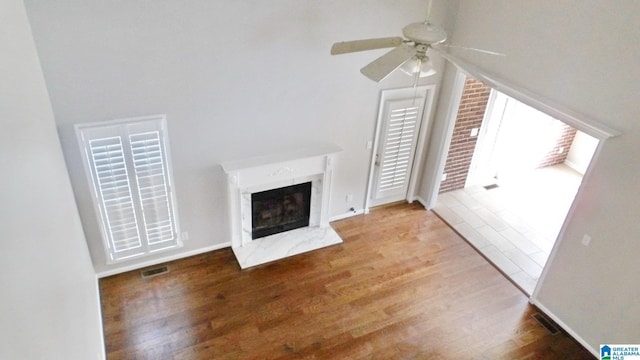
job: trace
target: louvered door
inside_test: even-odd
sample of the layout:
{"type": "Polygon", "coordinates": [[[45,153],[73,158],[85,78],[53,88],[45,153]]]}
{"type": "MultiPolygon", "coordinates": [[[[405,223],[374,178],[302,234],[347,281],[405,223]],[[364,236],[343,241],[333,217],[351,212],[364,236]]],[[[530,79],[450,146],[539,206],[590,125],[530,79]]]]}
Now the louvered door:
{"type": "Polygon", "coordinates": [[[390,100],[385,102],[381,127],[378,140],[378,147],[375,156],[374,185],[372,193],[372,206],[402,200],[406,198],[421,122],[423,103],[423,98],[390,100]]]}

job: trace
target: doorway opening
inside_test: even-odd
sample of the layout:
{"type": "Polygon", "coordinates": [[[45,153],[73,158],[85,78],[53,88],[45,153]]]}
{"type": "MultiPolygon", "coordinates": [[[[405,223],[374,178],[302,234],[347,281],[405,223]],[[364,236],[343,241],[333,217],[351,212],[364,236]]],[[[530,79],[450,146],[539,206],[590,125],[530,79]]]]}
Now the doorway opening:
{"type": "Polygon", "coordinates": [[[466,78],[436,205],[433,210],[446,221],[482,254],[528,294],[532,294],[575,197],[585,172],[598,146],[598,140],[552,117],[491,88],[470,77],[466,78]]]}

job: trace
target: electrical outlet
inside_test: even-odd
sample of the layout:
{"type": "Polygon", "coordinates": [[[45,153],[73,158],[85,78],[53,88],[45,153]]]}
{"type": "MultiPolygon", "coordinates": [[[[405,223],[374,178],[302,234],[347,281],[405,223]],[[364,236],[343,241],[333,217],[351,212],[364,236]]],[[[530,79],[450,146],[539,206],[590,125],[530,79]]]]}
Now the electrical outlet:
{"type": "Polygon", "coordinates": [[[181,231],[181,239],[184,240],[188,240],[189,238],[189,233],[187,231],[183,231],[182,233],[181,231]]]}
{"type": "Polygon", "coordinates": [[[350,194],[346,195],[346,202],[349,203],[353,201],[353,194],[350,194]]]}
{"type": "Polygon", "coordinates": [[[558,154],[560,154],[564,153],[564,147],[560,147],[558,150],[558,154]]]}
{"type": "Polygon", "coordinates": [[[446,181],[447,177],[447,174],[445,173],[443,173],[441,180],[442,181],[446,181]]]}
{"type": "Polygon", "coordinates": [[[472,130],[471,128],[471,132],[470,136],[472,137],[474,137],[478,136],[479,132],[479,128],[473,128],[472,130]]]}
{"type": "Polygon", "coordinates": [[[588,247],[589,246],[592,239],[590,235],[586,234],[585,233],[581,241],[583,245],[588,247]]]}
{"type": "Polygon", "coordinates": [[[367,141],[366,145],[366,149],[370,150],[371,148],[372,150],[373,142],[371,141],[367,141]]]}

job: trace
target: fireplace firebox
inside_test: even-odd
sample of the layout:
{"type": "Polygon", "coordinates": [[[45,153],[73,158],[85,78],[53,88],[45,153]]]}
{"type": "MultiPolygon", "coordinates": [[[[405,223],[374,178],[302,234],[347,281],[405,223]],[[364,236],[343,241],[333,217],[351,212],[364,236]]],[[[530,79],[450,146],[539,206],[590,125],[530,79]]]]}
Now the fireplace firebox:
{"type": "Polygon", "coordinates": [[[312,182],[308,182],[300,184],[253,193],[251,195],[252,229],[252,238],[253,240],[270,235],[303,227],[309,226],[312,182]]]}

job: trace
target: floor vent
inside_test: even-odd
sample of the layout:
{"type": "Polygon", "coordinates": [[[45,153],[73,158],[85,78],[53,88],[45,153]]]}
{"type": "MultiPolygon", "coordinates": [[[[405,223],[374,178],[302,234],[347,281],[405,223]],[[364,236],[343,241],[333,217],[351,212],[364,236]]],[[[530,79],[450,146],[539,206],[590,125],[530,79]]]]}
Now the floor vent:
{"type": "Polygon", "coordinates": [[[557,335],[560,331],[554,323],[539,313],[536,313],[531,316],[536,320],[536,321],[546,329],[553,335],[557,335]]]}
{"type": "Polygon", "coordinates": [[[491,185],[482,186],[487,190],[489,190],[494,189],[499,187],[499,185],[495,184],[489,184],[491,185]]]}
{"type": "Polygon", "coordinates": [[[166,266],[162,266],[160,267],[152,268],[140,271],[142,279],[143,278],[148,278],[156,276],[167,273],[168,271],[168,267],[166,266]]]}

